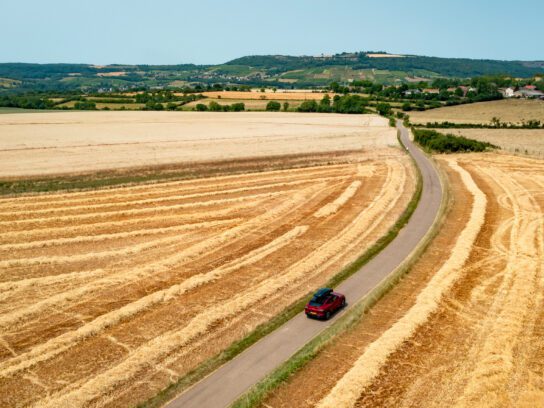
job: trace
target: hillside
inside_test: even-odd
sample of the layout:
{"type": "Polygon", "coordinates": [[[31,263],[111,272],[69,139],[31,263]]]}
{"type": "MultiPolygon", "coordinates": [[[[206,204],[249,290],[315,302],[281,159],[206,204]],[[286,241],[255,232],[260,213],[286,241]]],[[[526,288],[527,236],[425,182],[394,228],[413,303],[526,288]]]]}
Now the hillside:
{"type": "Polygon", "coordinates": [[[243,57],[218,65],[196,65],[192,64],[170,65],[121,65],[117,64],[104,66],[81,64],[44,64],[0,63],[0,92],[52,90],[96,90],[102,88],[126,89],[143,88],[179,88],[189,84],[202,83],[242,84],[251,86],[302,87],[322,86],[334,81],[342,82],[357,79],[366,79],[386,84],[421,81],[442,77],[466,78],[484,75],[504,74],[516,77],[528,77],[544,72],[544,61],[509,61],[430,57],[410,55],[394,55],[383,53],[358,52],[337,54],[329,56],[288,56],[276,55],[243,57]]]}

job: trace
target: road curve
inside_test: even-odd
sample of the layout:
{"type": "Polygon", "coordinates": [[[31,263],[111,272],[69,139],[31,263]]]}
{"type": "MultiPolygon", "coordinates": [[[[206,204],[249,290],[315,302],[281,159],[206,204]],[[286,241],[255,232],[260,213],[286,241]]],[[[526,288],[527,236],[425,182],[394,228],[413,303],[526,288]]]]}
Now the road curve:
{"type": "Polygon", "coordinates": [[[411,141],[407,130],[398,122],[402,141],[415,160],[421,172],[423,187],[420,203],[407,224],[390,244],[356,273],[337,287],[338,291],[345,294],[349,303],[348,307],[326,322],[307,319],[302,312],[190,388],[167,404],[167,408],[218,408],[227,407],[242,394],[289,358],[308,342],[330,325],[350,308],[366,295],[399,266],[411,253],[429,230],[437,216],[442,198],[442,188],[438,174],[432,162],[411,141]]]}

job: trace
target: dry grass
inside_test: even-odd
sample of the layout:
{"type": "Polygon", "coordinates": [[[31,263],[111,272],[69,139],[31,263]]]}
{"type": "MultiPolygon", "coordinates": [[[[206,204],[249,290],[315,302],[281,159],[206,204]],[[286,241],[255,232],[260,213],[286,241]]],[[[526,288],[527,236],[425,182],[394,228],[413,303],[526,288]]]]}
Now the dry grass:
{"type": "Polygon", "coordinates": [[[179,112],[56,112],[55,113],[7,114],[0,116],[0,177],[54,174],[125,168],[137,166],[218,160],[229,160],[250,157],[264,157],[294,154],[341,151],[397,145],[395,130],[388,127],[387,120],[371,115],[349,115],[239,112],[235,113],[179,112]]]}
{"type": "Polygon", "coordinates": [[[507,99],[502,100],[446,107],[419,112],[410,112],[410,119],[412,123],[424,124],[428,122],[442,122],[447,121],[457,123],[482,123],[486,124],[490,123],[493,117],[497,117],[503,122],[519,123],[523,120],[539,120],[544,122],[544,101],[517,99],[507,99]]]}
{"type": "Polygon", "coordinates": [[[0,238],[0,345],[0,406],[25,405],[50,406],[131,406],[147,399],[280,312],[291,303],[324,282],[387,231],[411,197],[414,188],[412,164],[399,148],[387,148],[359,155],[352,163],[335,163],[333,154],[329,165],[116,188],[104,190],[6,198],[0,200],[0,225],[4,232],[0,238]]]}

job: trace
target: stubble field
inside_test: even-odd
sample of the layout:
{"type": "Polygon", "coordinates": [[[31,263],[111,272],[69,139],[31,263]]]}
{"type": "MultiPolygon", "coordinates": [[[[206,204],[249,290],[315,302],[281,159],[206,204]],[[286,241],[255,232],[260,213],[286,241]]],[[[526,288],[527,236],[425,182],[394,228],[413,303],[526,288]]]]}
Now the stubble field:
{"type": "Polygon", "coordinates": [[[332,99],[335,94],[333,93],[328,93],[305,91],[284,91],[280,90],[276,92],[272,92],[268,90],[265,92],[260,92],[254,91],[250,92],[234,91],[220,91],[202,92],[203,95],[209,98],[232,99],[259,100],[292,100],[296,101],[313,100],[320,101],[326,93],[332,99]]]}
{"type": "Polygon", "coordinates": [[[274,167],[262,165],[259,172],[74,192],[0,198],[0,406],[82,407],[87,406],[119,407],[137,405],[244,336],[329,279],[368,248],[391,227],[407,205],[416,186],[412,162],[399,147],[367,145],[366,151],[347,151],[340,138],[332,137],[341,151],[303,160],[304,156],[277,158],[274,167]]]}
{"type": "Polygon", "coordinates": [[[538,160],[500,154],[451,155],[440,159],[452,186],[452,204],[438,235],[407,277],[394,289],[350,332],[324,350],[320,355],[265,402],[266,406],[373,407],[380,406],[531,407],[544,405],[544,194],[544,163],[538,160]]]}
{"type": "Polygon", "coordinates": [[[544,101],[519,99],[505,99],[495,101],[483,102],[439,108],[420,112],[410,112],[410,121],[417,124],[424,124],[428,122],[442,122],[447,121],[455,123],[477,123],[490,124],[493,117],[499,118],[502,122],[519,123],[523,120],[539,120],[544,123],[544,101]]]}
{"type": "Polygon", "coordinates": [[[518,154],[524,154],[537,157],[544,158],[544,129],[452,129],[437,129],[437,131],[446,134],[448,133],[491,143],[499,147],[505,151],[518,154]]]}
{"type": "Polygon", "coordinates": [[[36,176],[177,163],[237,159],[241,158],[342,151],[396,145],[396,130],[389,128],[386,119],[373,115],[347,115],[252,112],[227,113],[195,112],[57,112],[25,114],[5,114],[0,116],[0,177],[17,177],[36,176]]]}

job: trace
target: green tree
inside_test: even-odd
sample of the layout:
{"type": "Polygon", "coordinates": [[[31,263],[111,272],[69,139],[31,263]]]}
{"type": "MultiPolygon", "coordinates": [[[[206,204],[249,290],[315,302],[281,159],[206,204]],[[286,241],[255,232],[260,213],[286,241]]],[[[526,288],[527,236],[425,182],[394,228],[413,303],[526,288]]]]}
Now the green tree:
{"type": "Polygon", "coordinates": [[[332,110],[337,113],[356,114],[366,113],[367,100],[359,95],[347,95],[341,96],[335,95],[332,110]]]}
{"type": "Polygon", "coordinates": [[[231,105],[230,106],[230,110],[235,112],[244,111],[245,109],[245,104],[243,103],[235,103],[231,105]]]}
{"type": "Polygon", "coordinates": [[[412,105],[408,102],[404,102],[402,106],[402,110],[405,112],[411,111],[413,109],[412,105]]]}
{"type": "Polygon", "coordinates": [[[197,111],[208,111],[208,106],[204,104],[200,103],[198,104],[197,104],[195,108],[196,108],[197,111]]]}
{"type": "Polygon", "coordinates": [[[223,109],[223,107],[218,103],[214,101],[211,101],[208,107],[210,111],[222,111],[223,109]]]}
{"type": "Polygon", "coordinates": [[[330,112],[332,111],[331,104],[331,100],[328,94],[325,94],[319,104],[318,109],[319,112],[330,112]]]}
{"type": "Polygon", "coordinates": [[[281,107],[281,105],[279,102],[275,101],[269,101],[266,106],[266,111],[280,111],[281,107]]]}
{"type": "Polygon", "coordinates": [[[318,105],[316,101],[314,100],[309,100],[305,101],[299,106],[297,110],[300,112],[317,112],[318,110],[318,105]]]}
{"type": "Polygon", "coordinates": [[[386,103],[379,103],[376,105],[376,109],[379,114],[383,116],[387,116],[391,113],[392,109],[390,104],[386,103]]]}
{"type": "Polygon", "coordinates": [[[284,102],[283,105],[284,112],[285,110],[286,112],[289,108],[289,104],[288,102],[284,102]]]}

